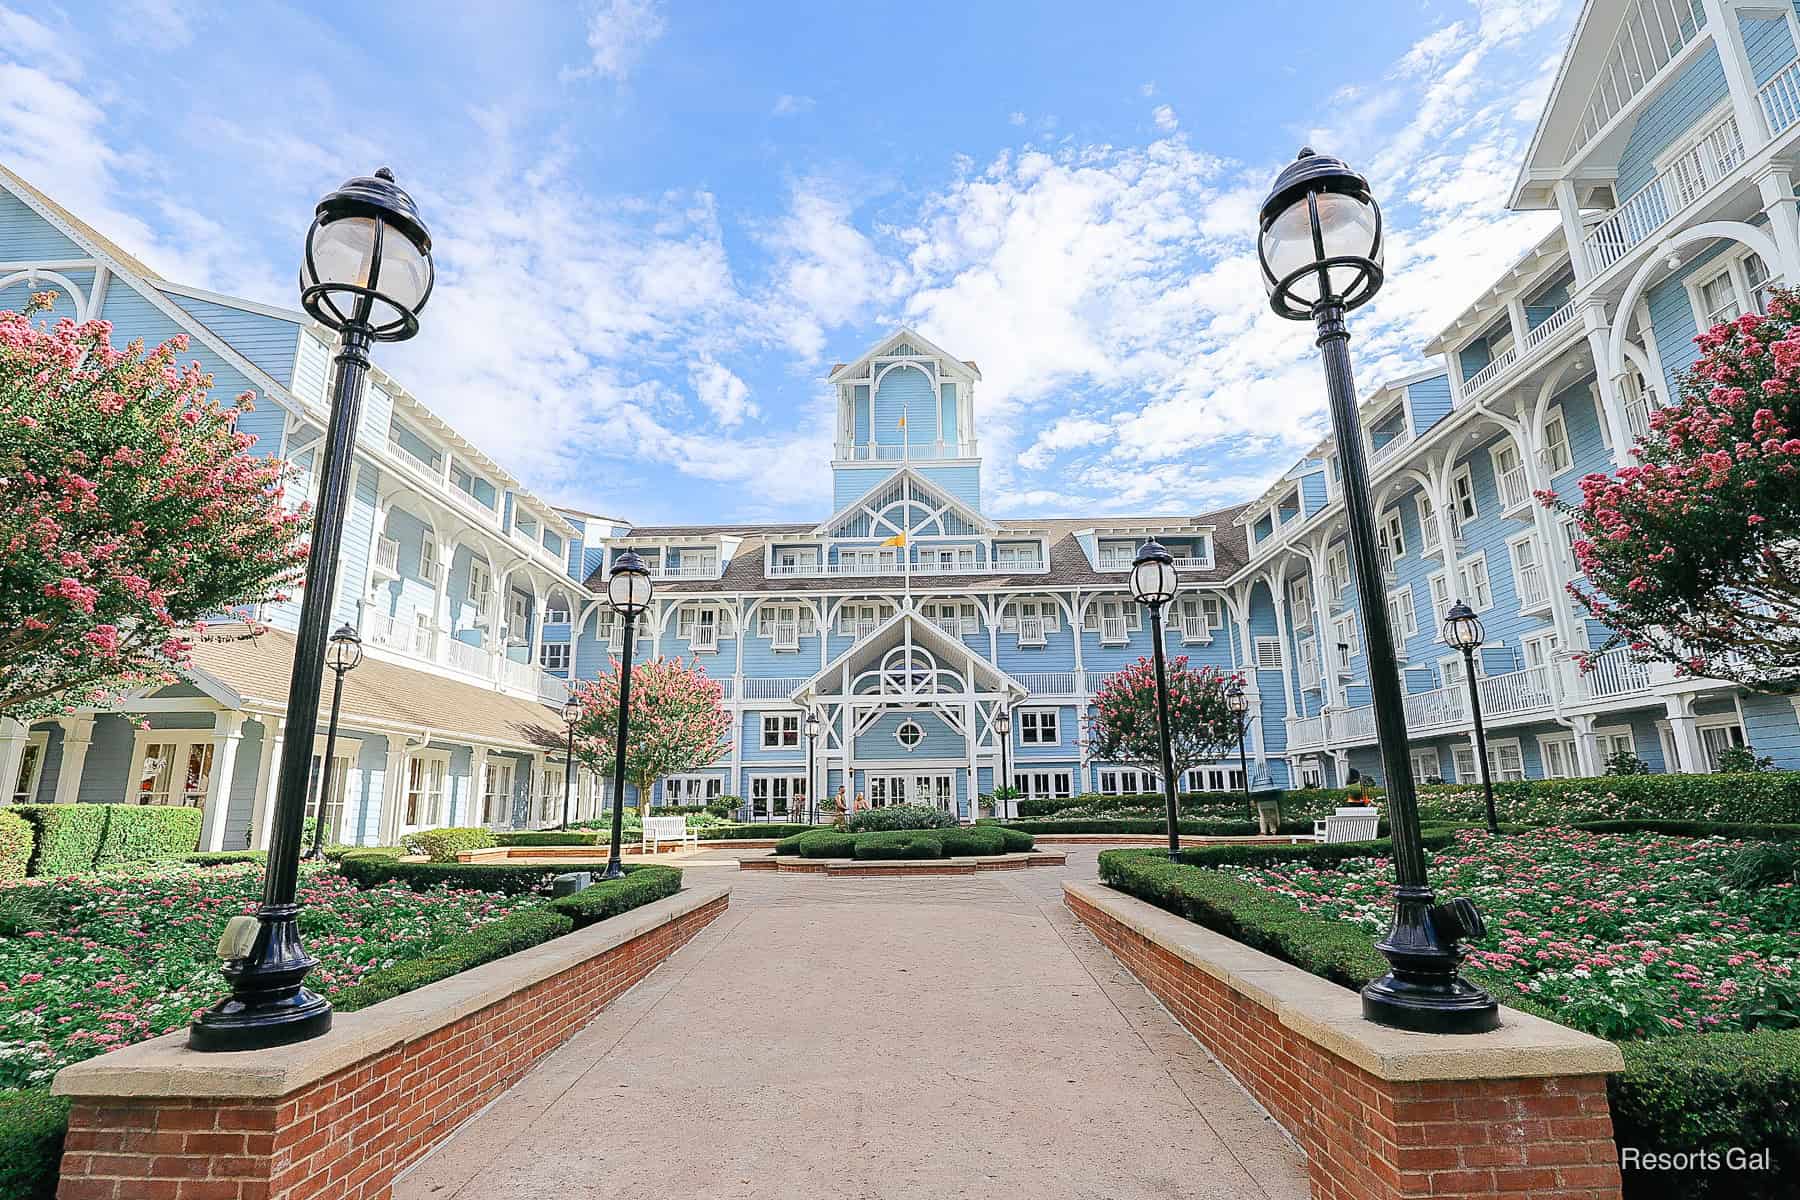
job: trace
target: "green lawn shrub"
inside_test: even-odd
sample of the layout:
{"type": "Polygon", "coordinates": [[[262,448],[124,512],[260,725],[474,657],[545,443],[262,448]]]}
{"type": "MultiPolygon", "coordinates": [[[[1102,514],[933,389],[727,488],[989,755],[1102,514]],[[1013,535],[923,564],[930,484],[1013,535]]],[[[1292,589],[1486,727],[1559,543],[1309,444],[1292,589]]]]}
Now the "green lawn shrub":
{"type": "Polygon", "coordinates": [[[437,886],[514,895],[547,891],[554,876],[565,871],[562,867],[508,862],[474,863],[404,862],[398,856],[399,851],[385,850],[377,852],[358,850],[345,853],[337,868],[358,887],[367,888],[390,882],[398,882],[421,892],[437,886]]]}
{"type": "Polygon", "coordinates": [[[103,868],[128,863],[178,860],[196,851],[201,833],[202,814],[198,807],[120,804],[97,806],[107,809],[96,867],[103,868]]]}
{"type": "Polygon", "coordinates": [[[578,929],[677,893],[681,887],[682,874],[679,869],[659,864],[642,864],[626,868],[626,874],[618,879],[598,881],[580,892],[553,900],[546,906],[552,911],[570,919],[578,929]]]}
{"type": "Polygon", "coordinates": [[[708,826],[693,831],[699,840],[729,840],[775,838],[780,839],[820,827],[805,823],[746,823],[708,826]]]}
{"type": "Polygon", "coordinates": [[[1031,833],[1024,830],[1000,826],[996,826],[1001,834],[1004,853],[1022,853],[1032,851],[1035,846],[1035,840],[1031,833]]]}
{"type": "Polygon", "coordinates": [[[506,847],[524,846],[528,847],[549,846],[595,846],[602,840],[599,831],[569,829],[557,830],[497,832],[493,834],[494,844],[506,847]]]}
{"type": "Polygon", "coordinates": [[[0,1196],[12,1200],[54,1200],[71,1100],[51,1095],[47,1087],[0,1091],[0,1196]]]}
{"type": "Polygon", "coordinates": [[[407,960],[364,977],[355,985],[332,996],[332,1004],[339,1012],[355,1011],[452,976],[472,968],[562,936],[575,928],[571,918],[542,906],[521,909],[491,923],[481,925],[443,945],[424,958],[407,960]]]}
{"type": "Polygon", "coordinates": [[[855,813],[848,819],[847,828],[854,833],[945,828],[957,825],[958,821],[954,814],[930,805],[903,804],[877,808],[868,808],[855,813]]]}
{"type": "Polygon", "coordinates": [[[856,836],[845,831],[827,827],[813,829],[782,839],[776,843],[775,854],[786,856],[796,855],[809,858],[853,858],[856,836]]]}
{"type": "MultiPolygon", "coordinates": [[[[1168,827],[1164,818],[1084,817],[1080,818],[1048,818],[1007,820],[1004,825],[1035,834],[1165,834],[1168,827]]],[[[1256,836],[1260,831],[1254,821],[1216,821],[1184,818],[1179,823],[1179,832],[1191,836],[1256,836]]],[[[1312,821],[1283,820],[1279,832],[1284,835],[1311,836],[1314,829],[1312,821]]],[[[1386,825],[1384,821],[1379,828],[1385,833],[1386,825]]]]}
{"type": "MultiPolygon", "coordinates": [[[[1073,810],[1084,816],[1102,816],[1110,812],[1164,811],[1167,799],[1160,793],[1138,793],[1115,795],[1085,793],[1077,796],[1023,799],[1018,802],[1018,816],[1024,819],[1050,817],[1073,810]]],[[[1234,819],[1253,820],[1251,803],[1240,790],[1227,792],[1193,792],[1179,794],[1178,801],[1182,814],[1203,819],[1234,819]]],[[[1297,816],[1323,816],[1347,800],[1355,790],[1339,788],[1310,788],[1258,793],[1260,799],[1279,794],[1284,815],[1291,813],[1297,816]]],[[[1378,796],[1381,789],[1369,788],[1369,794],[1378,796]]]]}
{"type": "Polygon", "coordinates": [[[202,852],[188,855],[182,860],[185,865],[200,867],[210,867],[246,863],[265,863],[267,859],[266,851],[246,850],[211,852],[202,852]]]}
{"type": "Polygon", "coordinates": [[[34,877],[63,876],[91,871],[99,859],[109,805],[87,804],[15,805],[9,810],[33,825],[34,848],[27,872],[34,877]]]}
{"type": "Polygon", "coordinates": [[[403,836],[402,843],[410,852],[424,855],[433,862],[449,863],[456,862],[458,853],[492,847],[498,844],[494,833],[485,829],[461,827],[448,827],[420,831],[403,836]]]}
{"type": "Polygon", "coordinates": [[[858,835],[854,840],[853,856],[859,860],[879,860],[926,859],[944,857],[944,848],[941,831],[934,829],[893,829],[874,831],[858,835]]]}
{"type": "Polygon", "coordinates": [[[0,810],[0,882],[17,881],[26,877],[35,844],[35,834],[32,824],[12,811],[0,810]]]}
{"type": "Polygon", "coordinates": [[[943,855],[947,857],[971,857],[1006,854],[1005,839],[999,828],[994,826],[970,826],[944,829],[937,831],[943,855]]]}
{"type": "MultiPolygon", "coordinates": [[[[1495,783],[1496,807],[1501,820],[1538,824],[1594,820],[1645,819],[1737,823],[1800,824],[1800,771],[1767,771],[1730,774],[1661,774],[1495,783]]],[[[1483,801],[1480,788],[1467,785],[1433,785],[1420,790],[1421,816],[1468,820],[1479,816],[1483,801]]]]}

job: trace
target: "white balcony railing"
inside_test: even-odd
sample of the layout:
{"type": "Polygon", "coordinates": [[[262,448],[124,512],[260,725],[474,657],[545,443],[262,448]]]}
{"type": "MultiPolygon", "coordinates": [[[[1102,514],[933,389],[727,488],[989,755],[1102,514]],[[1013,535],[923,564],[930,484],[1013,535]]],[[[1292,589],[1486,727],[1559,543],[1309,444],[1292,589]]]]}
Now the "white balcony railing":
{"type": "Polygon", "coordinates": [[[1207,559],[1189,556],[1178,556],[1173,559],[1173,564],[1178,571],[1185,571],[1192,570],[1197,571],[1210,569],[1213,565],[1211,560],[1207,559]]]}
{"type": "Polygon", "coordinates": [[[920,459],[969,458],[978,455],[978,444],[975,440],[950,442],[941,441],[894,444],[866,443],[838,443],[836,447],[837,459],[847,461],[899,461],[907,459],[920,459]]]}
{"type": "Polygon", "coordinates": [[[760,678],[744,677],[742,681],[743,700],[756,700],[786,699],[791,693],[807,681],[807,677],[790,677],[760,678]]]}
{"type": "Polygon", "coordinates": [[[1013,678],[1035,695],[1073,695],[1080,694],[1079,678],[1076,672],[1039,672],[1013,673],[1013,678]]]}
{"type": "Polygon", "coordinates": [[[1562,330],[1571,326],[1576,310],[1574,303],[1569,301],[1527,332],[1521,339],[1474,374],[1463,384],[1464,397],[1472,397],[1483,391],[1518,364],[1529,361],[1562,330]]]}
{"type": "Polygon", "coordinates": [[[493,672],[493,655],[485,649],[455,638],[449,638],[445,643],[445,663],[455,669],[485,677],[491,677],[493,672]]]}
{"type": "Polygon", "coordinates": [[[655,579],[718,579],[721,573],[721,565],[718,560],[709,558],[694,562],[683,561],[672,564],[653,564],[650,569],[651,577],[655,579]]]}
{"type": "Polygon", "coordinates": [[[1316,654],[1302,654],[1299,664],[1299,683],[1302,691],[1315,690],[1319,689],[1321,676],[1318,660],[1316,654]]]}
{"type": "Polygon", "coordinates": [[[1403,705],[1409,733],[1458,725],[1468,720],[1467,695],[1466,685],[1459,682],[1452,685],[1406,695],[1403,705]]]}
{"type": "Polygon", "coordinates": [[[1182,617],[1177,624],[1182,641],[1189,644],[1199,643],[1203,644],[1212,642],[1212,626],[1203,613],[1202,615],[1182,617]]]}
{"type": "Polygon", "coordinates": [[[1355,743],[1371,741],[1376,738],[1374,710],[1371,704],[1357,707],[1339,710],[1330,714],[1330,728],[1334,741],[1355,743]]]}
{"type": "Polygon", "coordinates": [[[419,624],[416,614],[409,619],[372,611],[366,614],[364,621],[363,638],[371,644],[426,658],[432,658],[436,640],[434,629],[419,624]]]}
{"type": "Polygon", "coordinates": [[[1785,66],[1759,89],[1758,96],[1761,107],[1772,134],[1778,134],[1800,123],[1800,58],[1785,66]]]}
{"type": "Polygon", "coordinates": [[[1609,699],[1648,690],[1652,684],[1651,669],[1648,664],[1633,660],[1626,648],[1620,648],[1598,655],[1589,671],[1575,670],[1581,694],[1590,699],[1609,699]]]}
{"type": "Polygon", "coordinates": [[[397,540],[380,534],[376,539],[375,554],[375,566],[377,570],[391,576],[398,576],[398,564],[399,544],[397,540]]]}
{"type": "Polygon", "coordinates": [[[1100,640],[1102,645],[1122,645],[1128,641],[1128,632],[1125,616],[1102,616],[1100,623],[1100,640]]]}
{"type": "Polygon", "coordinates": [[[1478,683],[1484,718],[1504,716],[1550,708],[1553,704],[1549,668],[1539,666],[1483,677],[1478,683]]]}
{"type": "Polygon", "coordinates": [[[1580,121],[1569,142],[1566,157],[1573,159],[1632,102],[1681,51],[1699,35],[1701,24],[1694,0],[1635,0],[1625,11],[1611,49],[1600,68],[1580,121]]]}
{"type": "Polygon", "coordinates": [[[541,671],[530,663],[517,661],[503,655],[497,656],[499,682],[505,686],[524,691],[536,692],[541,671]]]}
{"type": "Polygon", "coordinates": [[[1504,472],[1499,479],[1499,489],[1503,510],[1508,512],[1528,506],[1532,499],[1524,465],[1520,464],[1504,472]]]}
{"type": "Polygon", "coordinates": [[[776,621],[773,626],[771,646],[776,650],[798,650],[798,623],[793,621],[776,621]]]}
{"type": "Polygon", "coordinates": [[[1745,146],[1734,115],[1726,117],[1703,136],[1698,143],[1621,203],[1584,236],[1584,247],[1592,269],[1597,274],[1614,264],[1686,208],[1745,159],[1745,146]]]}
{"type": "Polygon", "coordinates": [[[1384,461],[1413,440],[1410,430],[1404,428],[1380,444],[1375,444],[1371,434],[1369,460],[1372,464],[1384,461]]]}
{"type": "Polygon", "coordinates": [[[1046,644],[1044,624],[1042,617],[1022,617],[1018,618],[1018,645],[1023,646],[1042,646],[1046,644]]]}
{"type": "Polygon", "coordinates": [[[1529,563],[1520,567],[1516,576],[1516,584],[1521,612],[1545,608],[1550,604],[1551,596],[1546,574],[1539,564],[1529,563]]]}
{"type": "Polygon", "coordinates": [[[1291,718],[1287,719],[1287,750],[1292,751],[1316,748],[1325,745],[1325,721],[1322,715],[1307,717],[1291,718]]]}
{"type": "Polygon", "coordinates": [[[570,694],[570,686],[567,680],[540,670],[537,674],[537,692],[539,699],[549,704],[559,706],[566,702],[570,694]]]}
{"type": "Polygon", "coordinates": [[[718,627],[714,624],[697,625],[692,628],[689,643],[690,650],[697,651],[716,651],[718,647],[718,627]]]}

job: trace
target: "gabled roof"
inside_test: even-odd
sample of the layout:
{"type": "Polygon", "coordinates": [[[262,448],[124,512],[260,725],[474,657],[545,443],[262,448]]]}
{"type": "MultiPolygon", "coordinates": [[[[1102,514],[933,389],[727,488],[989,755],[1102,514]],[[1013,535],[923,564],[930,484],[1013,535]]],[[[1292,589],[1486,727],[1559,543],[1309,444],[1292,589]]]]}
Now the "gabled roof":
{"type": "Polygon", "coordinates": [[[985,516],[909,466],[903,466],[883,478],[873,487],[832,515],[811,531],[818,537],[833,537],[833,527],[863,511],[877,494],[892,488],[897,481],[906,480],[928,496],[937,500],[985,535],[994,533],[997,527],[985,516]]]}
{"type": "Polygon", "coordinates": [[[994,686],[989,690],[1026,695],[1029,691],[1010,675],[967,646],[960,638],[951,635],[910,609],[901,608],[885,622],[842,653],[791,693],[791,697],[842,694],[829,688],[831,681],[841,677],[847,666],[852,679],[875,664],[905,639],[922,646],[943,660],[974,671],[978,678],[985,675],[994,686]]]}
{"type": "Polygon", "coordinates": [[[100,252],[101,256],[111,259],[140,278],[153,284],[161,282],[161,276],[44,193],[0,163],[0,181],[4,181],[9,188],[30,206],[46,210],[52,218],[52,224],[62,224],[75,233],[77,241],[85,241],[100,252]]]}
{"type": "Polygon", "coordinates": [[[938,358],[945,372],[953,378],[960,378],[966,381],[980,381],[981,374],[974,361],[957,359],[910,327],[901,327],[871,347],[854,361],[847,364],[835,364],[828,376],[828,382],[836,383],[865,374],[870,360],[888,353],[896,346],[903,342],[925,351],[926,355],[938,358]]]}

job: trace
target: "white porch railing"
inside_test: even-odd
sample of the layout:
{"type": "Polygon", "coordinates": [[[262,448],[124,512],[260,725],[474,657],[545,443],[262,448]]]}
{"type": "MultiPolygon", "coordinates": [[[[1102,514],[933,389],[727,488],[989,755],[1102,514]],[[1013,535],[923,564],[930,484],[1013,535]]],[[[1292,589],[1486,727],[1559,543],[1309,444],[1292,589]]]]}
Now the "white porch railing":
{"type": "Polygon", "coordinates": [[[493,655],[487,650],[455,638],[449,638],[445,644],[445,663],[453,668],[485,677],[491,676],[493,669],[493,655]]]}
{"type": "Polygon", "coordinates": [[[570,697],[570,684],[560,677],[539,671],[537,682],[537,693],[540,699],[549,704],[560,706],[570,697]]]}
{"type": "Polygon", "coordinates": [[[1516,582],[1520,607],[1522,611],[1545,607],[1550,603],[1549,587],[1545,573],[1537,563],[1530,563],[1523,566],[1517,571],[1516,582]]]}
{"type": "Polygon", "coordinates": [[[1524,466],[1520,464],[1502,474],[1499,481],[1499,489],[1502,501],[1503,509],[1508,511],[1528,505],[1531,500],[1530,490],[1524,466]]]}
{"type": "Polygon", "coordinates": [[[1128,634],[1126,620],[1123,616],[1102,616],[1100,623],[1100,640],[1102,644],[1125,644],[1128,640],[1128,634]]]}
{"type": "Polygon", "coordinates": [[[1013,678],[1035,695],[1066,695],[1079,694],[1079,680],[1075,671],[1067,672],[1037,672],[1013,673],[1013,678]]]}
{"type": "Polygon", "coordinates": [[[1292,751],[1322,747],[1325,743],[1325,721],[1322,715],[1308,717],[1288,718],[1287,723],[1287,750],[1292,751]]]}
{"type": "Polygon", "coordinates": [[[1691,149],[1629,197],[1590,230],[1583,240],[1592,269],[1596,274],[1614,264],[1688,206],[1744,160],[1745,146],[1734,115],[1721,120],[1691,149]]]}
{"type": "Polygon", "coordinates": [[[1800,122],[1800,58],[1785,66],[1759,89],[1758,96],[1763,113],[1773,134],[1778,134],[1800,122]]]}
{"type": "Polygon", "coordinates": [[[1550,708],[1553,703],[1549,670],[1545,667],[1530,667],[1525,669],[1484,677],[1478,682],[1484,718],[1504,716],[1550,708]]]}
{"type": "Polygon", "coordinates": [[[718,579],[721,573],[721,564],[716,560],[704,560],[696,563],[681,562],[674,564],[658,564],[650,567],[650,576],[655,579],[718,579]]]}
{"type": "Polygon", "coordinates": [[[1375,444],[1371,434],[1369,462],[1374,463],[1382,462],[1413,440],[1410,430],[1404,428],[1394,436],[1379,445],[1375,444]]]}
{"type": "Polygon", "coordinates": [[[1022,646],[1042,646],[1046,644],[1043,619],[1039,617],[1022,617],[1018,617],[1018,644],[1022,646]]]}
{"type": "Polygon", "coordinates": [[[806,682],[808,677],[784,677],[764,678],[746,677],[742,679],[744,700],[786,699],[792,692],[806,682]]]}
{"type": "Polygon", "coordinates": [[[1212,639],[1212,628],[1205,614],[1183,617],[1178,622],[1179,631],[1184,644],[1201,644],[1210,643],[1212,639]]]}
{"type": "Polygon", "coordinates": [[[1367,705],[1335,711],[1330,716],[1331,731],[1335,740],[1350,742],[1374,741],[1376,734],[1373,707],[1367,705]]]}
{"type": "Polygon", "coordinates": [[[1576,310],[1573,301],[1566,303],[1525,334],[1519,341],[1474,374],[1464,383],[1463,394],[1467,397],[1472,397],[1483,391],[1514,366],[1530,359],[1559,332],[1572,323],[1576,310]]]}
{"type": "Polygon", "coordinates": [[[1650,667],[1631,658],[1628,649],[1620,648],[1603,653],[1595,659],[1592,669],[1584,672],[1577,668],[1575,673],[1582,693],[1590,699],[1603,699],[1627,695],[1648,690],[1652,683],[1650,667]]]}
{"type": "Polygon", "coordinates": [[[365,615],[363,634],[364,639],[372,644],[427,658],[431,657],[435,644],[435,631],[418,623],[416,614],[409,619],[378,612],[370,612],[365,615]]]}
{"type": "Polygon", "coordinates": [[[1457,725],[1468,720],[1467,695],[1466,685],[1458,683],[1453,685],[1409,694],[1404,698],[1404,709],[1409,733],[1457,725]]]}
{"type": "Polygon", "coordinates": [[[537,692],[539,684],[539,677],[542,673],[530,663],[522,662],[500,655],[497,659],[499,671],[498,679],[503,685],[523,691],[537,692]]]}
{"type": "Polygon", "coordinates": [[[975,457],[978,452],[978,443],[974,440],[952,442],[940,441],[893,444],[869,443],[837,443],[836,450],[838,459],[850,461],[898,461],[910,458],[925,460],[958,457],[975,457]]]}
{"type": "Polygon", "coordinates": [[[375,567],[392,575],[398,575],[398,560],[399,544],[397,540],[385,535],[379,535],[376,542],[375,553],[375,567]]]}

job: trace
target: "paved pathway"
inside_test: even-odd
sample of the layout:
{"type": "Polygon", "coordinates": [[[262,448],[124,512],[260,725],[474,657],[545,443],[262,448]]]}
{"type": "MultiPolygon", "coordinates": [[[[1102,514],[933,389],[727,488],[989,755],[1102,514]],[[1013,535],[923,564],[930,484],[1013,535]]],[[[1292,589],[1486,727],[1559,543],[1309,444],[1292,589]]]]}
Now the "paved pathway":
{"type": "Polygon", "coordinates": [[[1302,1154],[1061,905],[1061,880],[1094,877],[1095,850],[1071,847],[1069,866],[966,877],[853,880],[690,866],[695,878],[730,877],[731,910],[396,1184],[395,1200],[573,1200],[578,1197],[815,1198],[982,1197],[1119,1200],[1156,1197],[1304,1200],[1307,1192],[1302,1154]]]}

